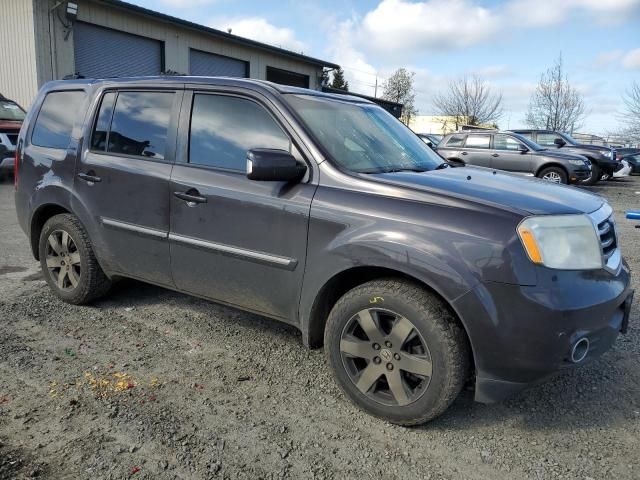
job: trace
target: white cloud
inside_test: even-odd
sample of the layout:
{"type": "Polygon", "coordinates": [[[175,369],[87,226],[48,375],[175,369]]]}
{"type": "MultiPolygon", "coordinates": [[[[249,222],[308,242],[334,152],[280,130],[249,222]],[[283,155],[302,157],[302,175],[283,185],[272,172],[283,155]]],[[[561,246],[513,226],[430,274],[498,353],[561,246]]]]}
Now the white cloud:
{"type": "Polygon", "coordinates": [[[640,4],[640,0],[518,0],[512,0],[506,7],[506,20],[511,21],[514,26],[520,27],[524,26],[541,27],[563,23],[572,15],[579,12],[585,12],[592,15],[598,22],[611,22],[622,17],[638,7],[640,4]]]}
{"type": "Polygon", "coordinates": [[[473,74],[483,77],[488,78],[496,78],[507,77],[513,74],[513,72],[508,66],[504,65],[488,65],[488,66],[477,68],[467,72],[473,74]]]}
{"type": "Polygon", "coordinates": [[[622,59],[622,64],[625,68],[630,69],[640,69],[640,48],[637,48],[626,53],[622,59]]]}
{"type": "Polygon", "coordinates": [[[208,24],[210,27],[226,31],[230,28],[232,29],[232,34],[248,38],[265,43],[297,52],[303,52],[308,49],[306,44],[296,38],[294,31],[288,28],[274,26],[265,19],[260,17],[249,17],[227,18],[218,17],[211,20],[208,24]]]}
{"type": "Polygon", "coordinates": [[[610,66],[619,60],[623,56],[624,52],[619,49],[609,51],[598,54],[593,63],[593,67],[599,69],[610,66]]]}

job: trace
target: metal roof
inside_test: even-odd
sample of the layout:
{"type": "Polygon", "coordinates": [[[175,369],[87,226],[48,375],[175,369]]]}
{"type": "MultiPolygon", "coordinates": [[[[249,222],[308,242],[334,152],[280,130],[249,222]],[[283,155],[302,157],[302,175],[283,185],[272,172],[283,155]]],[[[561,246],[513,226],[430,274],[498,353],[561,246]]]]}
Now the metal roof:
{"type": "Polygon", "coordinates": [[[155,18],[161,21],[172,23],[208,34],[234,43],[267,51],[319,66],[333,68],[340,68],[337,64],[305,55],[271,45],[228,33],[209,27],[175,17],[142,7],[120,0],[91,0],[93,1],[139,14],[155,18]]]}

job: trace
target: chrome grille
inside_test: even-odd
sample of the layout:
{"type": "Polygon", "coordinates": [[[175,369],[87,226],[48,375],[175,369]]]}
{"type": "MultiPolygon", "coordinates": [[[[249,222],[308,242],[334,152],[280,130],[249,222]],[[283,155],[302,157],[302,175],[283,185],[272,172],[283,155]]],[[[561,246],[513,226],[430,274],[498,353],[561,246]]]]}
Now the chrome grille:
{"type": "Polygon", "coordinates": [[[606,264],[606,262],[614,253],[617,247],[617,241],[614,222],[611,216],[597,225],[602,251],[606,264]]]}

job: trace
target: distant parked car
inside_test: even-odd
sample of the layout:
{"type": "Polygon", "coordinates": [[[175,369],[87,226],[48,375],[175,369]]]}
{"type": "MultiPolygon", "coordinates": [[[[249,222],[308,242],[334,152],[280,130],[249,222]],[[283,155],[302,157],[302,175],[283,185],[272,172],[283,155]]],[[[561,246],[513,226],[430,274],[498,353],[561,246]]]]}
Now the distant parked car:
{"type": "Polygon", "coordinates": [[[416,135],[418,135],[426,144],[435,149],[438,145],[442,139],[443,137],[442,135],[432,134],[427,134],[420,133],[416,135]]]}
{"type": "Polygon", "coordinates": [[[621,160],[627,155],[632,154],[636,154],[640,153],[640,148],[628,147],[622,147],[620,148],[616,148],[616,158],[617,160],[621,160]]]}
{"type": "Polygon", "coordinates": [[[626,161],[631,168],[630,174],[640,174],[640,149],[628,149],[631,150],[635,150],[635,152],[626,153],[621,157],[621,161],[626,161]]]}
{"type": "Polygon", "coordinates": [[[17,103],[0,95],[0,177],[12,172],[14,167],[14,158],[16,145],[19,132],[26,113],[17,103]]]}
{"type": "Polygon", "coordinates": [[[549,130],[517,129],[512,131],[528,138],[543,147],[561,149],[565,152],[571,154],[576,154],[585,156],[591,163],[591,175],[580,182],[586,185],[595,185],[604,175],[604,179],[612,177],[613,173],[621,169],[622,165],[617,161],[615,150],[609,147],[593,145],[580,144],[568,134],[549,130]]]}
{"type": "Polygon", "coordinates": [[[457,165],[467,164],[498,169],[539,178],[557,183],[576,183],[589,177],[591,173],[589,161],[584,156],[566,154],[546,149],[522,136],[512,132],[486,131],[460,132],[447,135],[440,143],[437,148],[437,152],[450,163],[457,165]]]}

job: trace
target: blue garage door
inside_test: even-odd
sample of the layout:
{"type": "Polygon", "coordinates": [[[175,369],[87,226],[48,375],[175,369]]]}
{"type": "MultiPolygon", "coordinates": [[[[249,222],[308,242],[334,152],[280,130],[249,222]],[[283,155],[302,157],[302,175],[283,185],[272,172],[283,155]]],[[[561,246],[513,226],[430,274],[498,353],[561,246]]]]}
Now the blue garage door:
{"type": "Polygon", "coordinates": [[[76,72],[87,78],[159,75],[163,70],[163,42],[82,22],[76,22],[73,29],[74,35],[74,46],[75,68],[76,72]]]}
{"type": "Polygon", "coordinates": [[[190,74],[198,76],[216,76],[239,77],[248,78],[249,63],[247,62],[233,58],[200,51],[191,48],[190,53],[190,74]]]}

